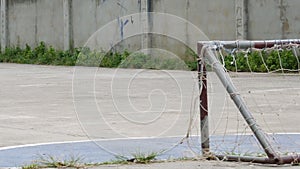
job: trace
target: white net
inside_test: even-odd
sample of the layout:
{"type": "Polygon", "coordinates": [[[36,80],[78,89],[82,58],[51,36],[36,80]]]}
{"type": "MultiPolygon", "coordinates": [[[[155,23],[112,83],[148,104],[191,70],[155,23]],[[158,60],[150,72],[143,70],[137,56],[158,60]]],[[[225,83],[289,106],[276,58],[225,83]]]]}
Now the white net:
{"type": "MultiPolygon", "coordinates": [[[[220,42],[213,45],[207,46],[210,51],[210,57],[216,57],[226,72],[237,89],[238,93],[244,100],[246,105],[249,109],[261,129],[266,133],[268,138],[276,152],[280,154],[291,154],[300,152],[300,126],[298,120],[300,117],[299,113],[300,105],[300,92],[299,45],[295,43],[275,43],[270,47],[256,48],[250,45],[246,48],[240,48],[237,46],[233,48],[229,48],[220,42]]],[[[226,91],[227,86],[223,87],[219,79],[213,71],[209,71],[207,76],[208,80],[209,121],[211,145],[211,152],[222,154],[226,154],[246,156],[267,156],[259,144],[250,128],[241,114],[238,107],[232,102],[231,97],[226,91]]],[[[210,63],[206,61],[208,69],[214,69],[216,63],[210,63]]]]}

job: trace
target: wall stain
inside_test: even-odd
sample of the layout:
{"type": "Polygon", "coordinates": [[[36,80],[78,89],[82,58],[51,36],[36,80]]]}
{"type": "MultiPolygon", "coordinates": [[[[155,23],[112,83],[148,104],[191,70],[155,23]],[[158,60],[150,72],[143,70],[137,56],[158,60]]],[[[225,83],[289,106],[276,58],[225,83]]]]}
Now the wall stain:
{"type": "Polygon", "coordinates": [[[95,0],[96,2],[96,6],[99,6],[106,2],[106,0],[95,0]]]}
{"type": "Polygon", "coordinates": [[[123,5],[119,2],[115,3],[119,6],[120,6],[121,9],[127,11],[129,10],[123,5]]]}
{"type": "Polygon", "coordinates": [[[141,0],[138,0],[138,4],[139,12],[143,11],[141,9],[141,0]]]}
{"type": "Polygon", "coordinates": [[[283,39],[288,38],[286,37],[286,33],[290,32],[289,31],[289,27],[290,28],[288,19],[286,15],[287,11],[288,6],[289,7],[286,1],[282,0],[280,0],[279,5],[280,13],[281,29],[281,35],[283,39]]]}

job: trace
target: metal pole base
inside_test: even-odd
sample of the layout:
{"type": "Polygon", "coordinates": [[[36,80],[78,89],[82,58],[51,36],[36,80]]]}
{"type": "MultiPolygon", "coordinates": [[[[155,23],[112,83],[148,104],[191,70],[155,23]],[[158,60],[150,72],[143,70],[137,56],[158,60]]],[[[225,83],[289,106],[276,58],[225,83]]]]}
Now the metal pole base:
{"type": "Polygon", "coordinates": [[[260,163],[265,164],[276,164],[280,165],[287,164],[299,164],[300,160],[300,155],[288,156],[284,156],[274,159],[262,157],[254,157],[240,156],[222,155],[215,155],[215,160],[231,161],[242,162],[260,163]]]}

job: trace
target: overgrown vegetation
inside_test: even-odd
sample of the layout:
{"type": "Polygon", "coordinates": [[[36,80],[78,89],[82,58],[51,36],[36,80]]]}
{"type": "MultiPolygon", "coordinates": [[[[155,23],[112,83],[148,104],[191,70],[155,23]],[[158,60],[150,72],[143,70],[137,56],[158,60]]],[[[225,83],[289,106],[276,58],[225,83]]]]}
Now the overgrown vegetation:
{"type": "Polygon", "coordinates": [[[94,66],[114,68],[119,67],[123,68],[127,68],[160,69],[171,69],[192,70],[196,70],[196,64],[191,62],[196,59],[196,55],[191,52],[188,53],[192,59],[189,59],[186,63],[179,58],[160,56],[152,56],[142,53],[132,53],[126,50],[121,52],[111,51],[107,52],[101,51],[95,51],[90,49],[86,47],[76,48],[72,50],[65,51],[56,49],[52,46],[48,46],[42,41],[36,48],[32,48],[28,45],[25,46],[25,48],[15,47],[11,47],[7,48],[2,52],[0,54],[0,62],[10,63],[31,64],[48,65],[81,66],[94,66]]]}
{"type": "Polygon", "coordinates": [[[235,55],[230,55],[224,58],[225,64],[226,69],[230,71],[247,72],[265,72],[281,70],[298,70],[299,68],[299,57],[294,55],[292,50],[284,49],[279,51],[275,50],[267,52],[268,51],[262,51],[261,53],[257,51],[253,51],[249,53],[238,53],[235,55]]]}
{"type": "Polygon", "coordinates": [[[25,48],[15,47],[6,48],[0,55],[0,62],[12,63],[33,64],[54,65],[75,65],[76,60],[77,56],[80,52],[80,50],[76,49],[72,52],[71,51],[67,51],[57,50],[52,47],[47,47],[44,42],[41,42],[37,47],[33,49],[28,45],[27,44],[25,48]]]}
{"type": "MultiPolygon", "coordinates": [[[[184,57],[180,58],[167,56],[163,56],[159,54],[150,55],[142,53],[132,53],[126,50],[122,52],[111,51],[107,52],[101,51],[95,51],[86,47],[76,48],[72,50],[65,51],[56,49],[51,46],[47,46],[43,41],[36,48],[32,48],[27,44],[25,48],[15,47],[6,48],[3,52],[0,53],[0,62],[10,63],[31,64],[47,65],[82,66],[91,66],[115,68],[119,67],[120,68],[155,69],[180,70],[197,70],[197,56],[194,51],[187,49],[184,57]]],[[[279,51],[275,50],[271,51],[262,51],[261,53],[257,51],[253,51],[247,54],[239,52],[234,55],[227,55],[224,59],[226,69],[230,71],[247,72],[269,72],[283,69],[286,70],[298,70],[300,66],[299,63],[300,58],[295,56],[291,49],[284,49],[279,51]]]]}

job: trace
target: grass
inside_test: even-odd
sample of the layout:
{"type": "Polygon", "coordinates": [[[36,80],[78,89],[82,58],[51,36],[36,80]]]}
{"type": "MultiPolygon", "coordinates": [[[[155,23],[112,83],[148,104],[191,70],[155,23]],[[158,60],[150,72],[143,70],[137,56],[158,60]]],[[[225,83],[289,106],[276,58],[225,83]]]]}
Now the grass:
{"type": "Polygon", "coordinates": [[[59,159],[59,158],[49,155],[39,155],[38,159],[34,162],[28,165],[22,166],[22,169],[29,169],[48,168],[67,168],[65,167],[72,168],[84,168],[85,164],[82,162],[84,158],[83,158],[80,156],[73,156],[73,155],[66,159],[62,160],[59,159]]]}
{"type": "Polygon", "coordinates": [[[139,153],[133,154],[133,155],[134,159],[133,157],[135,163],[146,164],[154,161],[156,158],[158,154],[158,153],[153,152],[148,154],[144,153],[139,153]]]}
{"type": "Polygon", "coordinates": [[[63,160],[59,160],[59,159],[49,155],[45,157],[43,156],[41,157],[39,163],[48,168],[50,167],[51,168],[69,167],[71,167],[80,168],[82,160],[84,159],[79,156],[72,156],[68,159],[63,160]]]}
{"type": "Polygon", "coordinates": [[[132,158],[129,158],[121,155],[115,156],[115,159],[111,161],[107,162],[101,163],[102,165],[109,164],[128,164],[132,163],[141,164],[147,164],[152,162],[156,162],[156,158],[158,155],[159,154],[155,152],[147,153],[143,153],[140,152],[132,154],[132,158]]]}
{"type": "Polygon", "coordinates": [[[35,163],[33,163],[28,165],[22,166],[22,169],[37,169],[41,167],[37,164],[35,163]]]}
{"type": "Polygon", "coordinates": [[[153,152],[151,153],[139,153],[141,152],[132,154],[132,158],[130,158],[120,155],[114,157],[116,158],[110,161],[99,163],[84,163],[84,158],[81,156],[75,156],[73,155],[67,158],[62,160],[56,157],[49,155],[39,155],[37,159],[32,163],[27,165],[22,166],[22,169],[30,169],[51,168],[83,168],[96,166],[105,165],[129,164],[146,164],[150,163],[155,162],[158,153],[153,152]]]}

